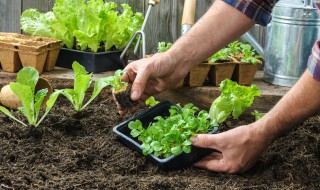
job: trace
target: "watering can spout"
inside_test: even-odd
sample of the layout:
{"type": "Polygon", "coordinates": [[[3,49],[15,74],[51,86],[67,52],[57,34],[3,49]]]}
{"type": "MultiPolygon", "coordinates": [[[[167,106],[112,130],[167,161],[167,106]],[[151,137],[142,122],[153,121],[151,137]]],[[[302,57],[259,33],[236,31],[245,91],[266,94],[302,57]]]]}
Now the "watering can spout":
{"type": "Polygon", "coordinates": [[[249,43],[257,52],[258,54],[263,56],[264,54],[264,49],[262,47],[251,34],[247,32],[246,34],[245,32],[245,34],[241,36],[241,40],[245,42],[245,43],[249,43]]]}

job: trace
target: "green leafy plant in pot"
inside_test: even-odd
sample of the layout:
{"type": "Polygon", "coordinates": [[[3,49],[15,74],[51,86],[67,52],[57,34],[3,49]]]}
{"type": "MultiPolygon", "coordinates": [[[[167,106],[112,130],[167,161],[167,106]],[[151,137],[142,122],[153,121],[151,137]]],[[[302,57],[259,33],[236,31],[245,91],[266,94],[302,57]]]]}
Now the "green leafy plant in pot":
{"type": "Polygon", "coordinates": [[[259,65],[263,64],[262,63],[261,59],[264,58],[260,55],[256,55],[256,53],[254,49],[248,44],[241,44],[240,47],[240,52],[236,57],[238,60],[232,79],[233,80],[237,82],[242,85],[247,85],[247,86],[252,84],[254,77],[258,69],[259,65]]]}

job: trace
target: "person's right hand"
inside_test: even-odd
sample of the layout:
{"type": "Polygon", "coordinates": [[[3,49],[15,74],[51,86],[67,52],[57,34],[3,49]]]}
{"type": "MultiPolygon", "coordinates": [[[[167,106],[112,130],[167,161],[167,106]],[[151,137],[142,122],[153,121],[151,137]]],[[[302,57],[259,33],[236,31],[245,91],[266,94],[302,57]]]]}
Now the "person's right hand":
{"type": "Polygon", "coordinates": [[[209,170],[218,172],[235,173],[241,173],[246,171],[251,168],[262,154],[274,140],[274,135],[270,135],[273,134],[267,130],[263,130],[263,125],[257,122],[249,125],[241,126],[222,133],[216,134],[200,134],[195,137],[192,137],[193,145],[204,148],[209,148],[217,151],[212,153],[196,163],[195,162],[195,166],[209,170]]]}
{"type": "MultiPolygon", "coordinates": [[[[166,52],[156,54],[150,58],[146,58],[132,62],[125,67],[126,73],[122,76],[122,81],[132,83],[131,99],[138,101],[138,100],[145,101],[149,97],[153,95],[157,94],[165,90],[172,88],[181,80],[187,75],[188,71],[188,67],[184,66],[182,62],[178,62],[173,56],[166,52]]],[[[123,115],[125,111],[119,110],[120,114],[123,115]]]]}

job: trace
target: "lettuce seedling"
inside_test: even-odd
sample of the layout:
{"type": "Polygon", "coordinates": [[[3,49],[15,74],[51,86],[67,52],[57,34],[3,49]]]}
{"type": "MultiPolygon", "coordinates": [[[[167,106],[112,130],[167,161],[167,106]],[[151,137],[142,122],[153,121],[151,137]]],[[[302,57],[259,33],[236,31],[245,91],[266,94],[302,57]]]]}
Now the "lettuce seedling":
{"type": "Polygon", "coordinates": [[[158,46],[157,49],[159,53],[161,52],[165,52],[169,50],[173,44],[168,42],[169,43],[163,42],[158,42],[158,46]]]}
{"type": "MultiPolygon", "coordinates": [[[[39,115],[42,103],[44,99],[48,92],[48,89],[43,89],[35,92],[35,88],[39,78],[39,74],[37,70],[31,67],[25,67],[18,72],[16,82],[10,82],[10,88],[14,93],[20,100],[23,106],[18,108],[18,109],[27,119],[30,126],[34,126],[36,127],[42,122],[45,117],[49,112],[53,106],[61,91],[59,90],[52,93],[46,103],[46,107],[45,112],[39,121],[38,120],[39,115]]],[[[5,114],[14,120],[27,127],[28,125],[23,122],[12,115],[9,110],[2,106],[0,106],[0,110],[5,114]]]]}
{"type": "Polygon", "coordinates": [[[242,52],[244,56],[241,60],[241,62],[245,62],[254,64],[254,65],[258,63],[259,63],[259,59],[264,58],[260,55],[256,55],[255,51],[252,49],[251,45],[247,44],[242,44],[240,45],[241,49],[241,53],[242,52]]]}
{"type": "Polygon", "coordinates": [[[170,115],[167,117],[158,116],[154,118],[155,122],[150,123],[148,127],[144,128],[140,120],[132,121],[127,125],[131,130],[130,134],[134,137],[138,137],[138,140],[142,142],[141,148],[144,155],[153,154],[158,157],[168,157],[172,155],[178,155],[183,152],[187,153],[191,153],[191,146],[192,142],[190,139],[191,136],[202,133],[208,133],[212,128],[209,114],[204,110],[199,111],[199,108],[191,104],[187,104],[181,108],[177,105],[173,105],[169,110],[170,115]]]}
{"type": "Polygon", "coordinates": [[[77,61],[73,62],[72,67],[74,71],[74,88],[72,89],[63,89],[61,92],[72,104],[76,110],[77,111],[81,111],[86,107],[96,98],[103,88],[104,88],[110,84],[103,78],[97,80],[94,85],[94,90],[90,98],[84,106],[83,103],[86,93],[92,82],[92,73],[88,74],[84,67],[77,62],[75,62],[77,61]]]}
{"type": "Polygon", "coordinates": [[[145,102],[146,106],[151,107],[156,105],[160,102],[156,100],[155,99],[153,96],[150,96],[145,102]]]}
{"type": "Polygon", "coordinates": [[[112,92],[116,101],[121,108],[123,110],[132,108],[138,105],[138,101],[133,101],[130,96],[131,92],[131,89],[132,85],[126,82],[122,82],[121,79],[121,78],[125,72],[124,70],[117,70],[113,76],[110,76],[103,79],[107,84],[111,86],[112,92]]]}
{"type": "Polygon", "coordinates": [[[259,111],[255,110],[251,112],[251,116],[252,114],[255,118],[255,122],[256,121],[262,118],[266,113],[260,113],[259,111]]]}
{"type": "Polygon", "coordinates": [[[220,84],[221,95],[218,98],[214,100],[210,108],[209,114],[212,121],[216,126],[220,124],[227,119],[227,118],[231,113],[235,120],[245,111],[245,109],[251,106],[253,102],[255,96],[260,96],[260,90],[254,84],[249,87],[239,85],[235,82],[228,79],[223,80],[220,84]]]}
{"type": "Polygon", "coordinates": [[[226,61],[230,60],[228,56],[229,50],[230,49],[225,48],[223,49],[222,49],[216,53],[212,55],[209,59],[210,62],[213,63],[226,61]]]}
{"type": "Polygon", "coordinates": [[[238,41],[235,41],[231,43],[226,47],[228,48],[226,48],[229,55],[235,57],[233,56],[237,56],[240,52],[241,47],[240,49],[240,47],[242,43],[238,41]]]}

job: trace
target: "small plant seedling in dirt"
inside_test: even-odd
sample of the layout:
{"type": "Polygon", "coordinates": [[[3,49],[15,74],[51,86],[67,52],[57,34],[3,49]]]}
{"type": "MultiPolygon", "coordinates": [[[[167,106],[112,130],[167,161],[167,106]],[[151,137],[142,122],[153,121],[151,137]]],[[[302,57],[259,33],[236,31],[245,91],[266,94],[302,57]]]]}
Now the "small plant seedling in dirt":
{"type": "MultiPolygon", "coordinates": [[[[11,82],[10,87],[16,96],[21,100],[22,106],[17,109],[27,118],[29,125],[37,127],[43,120],[49,112],[53,106],[61,91],[59,90],[51,94],[45,105],[46,105],[45,112],[38,122],[38,120],[41,107],[45,97],[48,93],[48,89],[43,89],[35,92],[35,88],[39,78],[39,74],[37,70],[31,67],[25,67],[18,72],[16,82],[11,82]]],[[[29,126],[23,122],[12,115],[9,110],[2,106],[0,106],[0,110],[5,114],[14,120],[25,126],[29,126]]]]}
{"type": "Polygon", "coordinates": [[[125,72],[124,70],[117,70],[113,76],[111,76],[103,78],[103,81],[110,85],[112,90],[113,95],[118,104],[121,108],[123,110],[129,109],[133,108],[138,105],[138,101],[133,101],[130,96],[131,92],[131,87],[132,85],[126,82],[122,82],[121,79],[121,78],[125,72]]]}
{"type": "Polygon", "coordinates": [[[158,46],[157,49],[159,53],[161,52],[165,52],[170,49],[173,44],[168,42],[169,43],[163,42],[158,42],[158,46]]]}
{"type": "Polygon", "coordinates": [[[150,96],[145,102],[146,106],[151,107],[156,105],[160,102],[158,101],[152,96],[150,96]]]}
{"type": "Polygon", "coordinates": [[[170,115],[167,117],[158,116],[154,118],[155,122],[150,123],[148,127],[145,129],[140,120],[132,121],[127,125],[131,130],[130,134],[134,137],[138,137],[138,140],[142,142],[141,148],[144,155],[153,154],[158,157],[164,157],[166,158],[172,155],[178,155],[183,152],[190,153],[192,141],[191,142],[190,137],[200,133],[208,133],[213,127],[211,124],[209,114],[204,110],[199,111],[199,108],[192,104],[188,104],[181,108],[179,105],[174,105],[169,109],[170,115]]]}
{"type": "Polygon", "coordinates": [[[241,57],[241,62],[245,62],[255,64],[259,63],[260,60],[258,59],[264,58],[260,55],[256,55],[255,51],[252,49],[251,45],[247,44],[242,44],[240,45],[241,49],[241,53],[242,52],[244,57],[242,59],[241,57]]]}
{"type": "Polygon", "coordinates": [[[77,62],[74,62],[72,66],[72,67],[74,71],[74,89],[64,89],[60,92],[72,103],[77,112],[81,111],[86,107],[96,98],[103,88],[104,88],[110,84],[105,81],[105,78],[98,79],[95,83],[94,86],[94,90],[90,98],[84,106],[83,103],[86,93],[92,82],[92,73],[88,74],[84,67],[77,62]]]}
{"type": "Polygon", "coordinates": [[[228,55],[229,49],[225,48],[223,49],[222,49],[216,53],[212,55],[209,59],[209,62],[213,63],[220,62],[225,62],[230,60],[228,55]]]}
{"type": "Polygon", "coordinates": [[[232,114],[234,119],[238,119],[241,114],[245,111],[245,109],[251,106],[253,102],[255,96],[260,96],[260,90],[254,84],[249,87],[240,85],[235,82],[228,79],[226,79],[220,83],[220,87],[221,95],[213,101],[209,111],[210,117],[213,123],[217,126],[223,122],[232,114]]]}
{"type": "Polygon", "coordinates": [[[234,57],[238,55],[240,52],[241,47],[240,49],[240,47],[242,43],[238,41],[235,41],[231,43],[226,47],[228,48],[226,48],[229,55],[234,57]]]}
{"type": "Polygon", "coordinates": [[[255,118],[255,122],[256,121],[262,118],[266,113],[262,113],[256,110],[255,110],[251,112],[251,116],[252,114],[255,118]]]}

